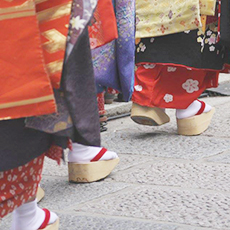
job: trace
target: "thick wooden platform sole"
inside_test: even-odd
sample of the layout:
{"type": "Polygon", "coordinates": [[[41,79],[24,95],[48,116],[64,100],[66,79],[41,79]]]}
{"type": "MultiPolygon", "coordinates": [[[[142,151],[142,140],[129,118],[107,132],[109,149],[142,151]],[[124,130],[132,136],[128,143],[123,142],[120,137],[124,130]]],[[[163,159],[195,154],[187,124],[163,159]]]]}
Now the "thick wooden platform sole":
{"type": "Polygon", "coordinates": [[[209,112],[200,114],[201,115],[194,116],[189,118],[181,119],[177,119],[178,134],[183,135],[189,136],[198,135],[204,132],[209,126],[211,122],[211,120],[215,111],[215,108],[212,108],[209,112]]]}
{"type": "Polygon", "coordinates": [[[36,196],[37,200],[37,202],[39,202],[43,199],[45,195],[45,192],[39,185],[36,196]]]}
{"type": "Polygon", "coordinates": [[[59,228],[59,218],[58,218],[55,223],[52,224],[47,226],[47,227],[42,230],[58,230],[59,228]]]}
{"type": "Polygon", "coordinates": [[[159,126],[169,122],[170,120],[169,116],[161,109],[156,107],[153,108],[149,107],[141,106],[135,103],[133,103],[131,113],[131,119],[135,122],[142,125],[155,126],[159,126]]]}
{"type": "Polygon", "coordinates": [[[68,163],[69,173],[69,181],[71,182],[80,183],[84,183],[97,181],[102,179],[108,176],[117,165],[120,161],[118,157],[116,159],[105,161],[89,162],[91,163],[86,164],[68,163]]]}

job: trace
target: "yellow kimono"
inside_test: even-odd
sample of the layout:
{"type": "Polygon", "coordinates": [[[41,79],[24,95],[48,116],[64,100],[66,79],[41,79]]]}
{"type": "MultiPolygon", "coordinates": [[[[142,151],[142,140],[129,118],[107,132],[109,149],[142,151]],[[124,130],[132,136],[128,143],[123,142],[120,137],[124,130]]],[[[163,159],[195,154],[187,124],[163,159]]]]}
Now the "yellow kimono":
{"type": "Polygon", "coordinates": [[[193,30],[202,27],[201,15],[214,15],[215,9],[216,0],[169,0],[171,1],[163,0],[136,0],[136,38],[152,37],[159,36],[181,32],[189,30],[193,30]]]}

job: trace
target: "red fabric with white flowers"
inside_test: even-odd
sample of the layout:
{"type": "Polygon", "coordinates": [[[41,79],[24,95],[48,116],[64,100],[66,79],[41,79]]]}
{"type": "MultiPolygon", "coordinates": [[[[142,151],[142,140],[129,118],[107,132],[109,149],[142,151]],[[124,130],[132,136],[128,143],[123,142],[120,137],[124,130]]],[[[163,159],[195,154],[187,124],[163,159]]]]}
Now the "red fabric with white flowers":
{"type": "Polygon", "coordinates": [[[211,87],[218,87],[218,81],[219,71],[212,71],[193,69],[180,66],[171,65],[173,66],[148,63],[141,63],[143,64],[138,64],[135,76],[135,82],[134,93],[132,99],[132,101],[140,105],[150,107],[171,108],[182,109],[186,109],[193,101],[197,99],[204,90],[211,87]]]}

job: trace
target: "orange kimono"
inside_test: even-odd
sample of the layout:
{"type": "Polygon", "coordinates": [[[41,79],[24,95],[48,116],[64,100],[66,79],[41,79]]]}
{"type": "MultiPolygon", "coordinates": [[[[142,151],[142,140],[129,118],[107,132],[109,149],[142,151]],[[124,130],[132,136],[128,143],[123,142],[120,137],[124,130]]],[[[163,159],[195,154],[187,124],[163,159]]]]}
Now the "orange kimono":
{"type": "Polygon", "coordinates": [[[0,94],[0,119],[11,119],[53,113],[56,111],[56,106],[52,86],[58,88],[60,80],[65,50],[66,39],[71,7],[71,0],[19,0],[15,1],[7,0],[0,0],[0,83],[1,87],[0,94]]]}

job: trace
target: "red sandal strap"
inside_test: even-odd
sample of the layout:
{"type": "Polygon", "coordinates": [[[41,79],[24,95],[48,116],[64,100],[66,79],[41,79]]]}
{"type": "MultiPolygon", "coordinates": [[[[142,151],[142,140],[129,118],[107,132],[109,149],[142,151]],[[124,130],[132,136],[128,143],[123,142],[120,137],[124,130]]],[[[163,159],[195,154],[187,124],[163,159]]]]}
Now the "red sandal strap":
{"type": "Polygon", "coordinates": [[[46,228],[48,224],[50,219],[50,215],[51,215],[49,210],[47,209],[43,209],[43,210],[45,213],[45,219],[43,223],[40,227],[39,229],[45,229],[46,228]]]}
{"type": "Polygon", "coordinates": [[[201,107],[199,111],[198,111],[196,115],[199,115],[203,113],[205,109],[205,102],[198,100],[196,101],[199,101],[201,103],[201,107]]]}
{"type": "Polygon", "coordinates": [[[107,153],[107,149],[106,148],[102,148],[100,152],[90,161],[92,162],[99,161],[101,158],[105,153],[106,151],[107,153]]]}

